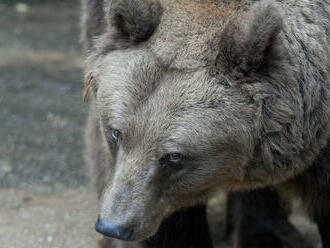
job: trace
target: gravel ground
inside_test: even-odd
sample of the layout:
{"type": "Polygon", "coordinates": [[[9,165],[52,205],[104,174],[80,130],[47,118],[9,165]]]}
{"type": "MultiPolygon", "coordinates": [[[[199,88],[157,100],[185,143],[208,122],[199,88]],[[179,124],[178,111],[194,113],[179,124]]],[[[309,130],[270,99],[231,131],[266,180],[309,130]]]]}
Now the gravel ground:
{"type": "Polygon", "coordinates": [[[95,194],[84,189],[69,190],[64,193],[57,193],[49,195],[11,189],[0,190],[0,199],[6,199],[5,203],[0,205],[0,247],[7,248],[43,248],[47,247],[58,248],[97,248],[97,239],[101,236],[94,232],[93,227],[96,217],[96,199],[95,194]]]}
{"type": "MultiPolygon", "coordinates": [[[[47,247],[66,248],[94,248],[100,236],[94,232],[93,227],[97,213],[96,195],[89,185],[86,167],[83,158],[83,137],[87,108],[81,101],[83,62],[79,45],[79,2],[75,0],[45,0],[41,1],[35,0],[24,1],[10,0],[0,0],[0,135],[1,139],[0,148],[0,248],[43,248],[47,247]]],[[[220,195],[212,201],[209,208],[212,231],[217,248],[226,248],[224,241],[224,196],[220,195]]],[[[320,247],[315,225],[310,224],[300,213],[292,217],[292,222],[318,247],[320,247]]]]}
{"type": "Polygon", "coordinates": [[[26,5],[19,3],[10,5],[2,4],[0,15],[0,133],[1,140],[0,149],[0,186],[17,188],[36,187],[42,190],[49,190],[55,188],[72,187],[84,185],[88,182],[82,154],[83,148],[83,131],[87,106],[83,106],[81,99],[83,61],[79,45],[79,5],[77,1],[67,1],[67,5],[60,1],[42,1],[44,4],[30,4],[26,5]],[[24,8],[18,6],[27,6],[24,8]],[[53,3],[58,2],[62,4],[53,3]]]}

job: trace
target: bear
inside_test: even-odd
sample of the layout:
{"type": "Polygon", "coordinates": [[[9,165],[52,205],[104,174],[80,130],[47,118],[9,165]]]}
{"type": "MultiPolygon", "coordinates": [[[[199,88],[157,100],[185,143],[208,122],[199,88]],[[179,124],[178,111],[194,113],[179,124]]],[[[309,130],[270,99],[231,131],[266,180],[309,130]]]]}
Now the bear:
{"type": "Polygon", "coordinates": [[[103,239],[102,247],[212,247],[206,220],[205,204],[212,195],[220,190],[230,192],[228,206],[228,232],[238,236],[233,245],[237,247],[249,247],[264,231],[274,237],[266,247],[302,247],[301,243],[287,241],[285,237],[288,230],[298,239],[302,238],[287,221],[288,213],[282,201],[288,202],[295,197],[301,198],[311,217],[317,223],[324,247],[330,246],[328,231],[330,224],[330,189],[329,140],[330,29],[330,2],[326,0],[239,0],[233,1],[204,0],[83,0],[84,11],[82,39],[87,53],[86,75],[83,98],[90,92],[91,105],[87,135],[88,158],[95,175],[94,179],[100,195],[100,214],[95,227],[98,232],[115,239],[103,239]],[[270,222],[260,223],[262,231],[253,233],[255,226],[248,227],[258,218],[258,209],[265,213],[270,222]],[[272,223],[284,229],[282,233],[272,229],[272,223]],[[127,243],[115,240],[134,241],[127,243]]]}

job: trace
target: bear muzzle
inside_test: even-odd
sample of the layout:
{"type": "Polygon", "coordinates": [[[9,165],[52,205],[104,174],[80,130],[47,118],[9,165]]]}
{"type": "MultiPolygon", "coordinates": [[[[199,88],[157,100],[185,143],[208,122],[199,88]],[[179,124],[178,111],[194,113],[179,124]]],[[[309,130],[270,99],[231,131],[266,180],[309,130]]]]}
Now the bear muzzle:
{"type": "Polygon", "coordinates": [[[117,224],[112,223],[109,221],[103,220],[99,218],[98,218],[97,222],[95,225],[95,230],[100,233],[108,237],[114,238],[126,241],[130,241],[132,236],[134,232],[134,228],[128,228],[124,226],[117,224]]]}

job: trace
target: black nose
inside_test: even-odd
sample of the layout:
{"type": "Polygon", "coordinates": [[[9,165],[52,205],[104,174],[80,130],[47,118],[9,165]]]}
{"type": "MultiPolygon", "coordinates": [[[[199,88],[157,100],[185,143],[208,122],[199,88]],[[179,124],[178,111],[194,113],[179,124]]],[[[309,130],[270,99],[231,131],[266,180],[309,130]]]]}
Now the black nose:
{"type": "Polygon", "coordinates": [[[98,219],[96,224],[95,226],[95,230],[100,233],[109,237],[115,238],[117,239],[129,241],[133,233],[133,231],[132,229],[128,229],[119,225],[100,219],[98,219]]]}

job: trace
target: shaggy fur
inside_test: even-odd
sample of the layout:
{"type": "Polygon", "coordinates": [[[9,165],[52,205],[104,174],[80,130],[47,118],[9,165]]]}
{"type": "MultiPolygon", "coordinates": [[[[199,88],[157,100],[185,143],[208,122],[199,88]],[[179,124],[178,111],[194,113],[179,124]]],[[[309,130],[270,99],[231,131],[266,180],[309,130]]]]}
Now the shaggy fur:
{"type": "MultiPolygon", "coordinates": [[[[132,240],[143,240],[155,234],[164,219],[179,210],[206,201],[211,194],[218,190],[244,190],[267,186],[275,187],[277,192],[290,199],[292,195],[302,197],[319,227],[325,248],[330,245],[326,232],[329,225],[329,205],[326,197],[329,191],[329,172],[327,143],[329,138],[330,30],[330,2],[326,0],[241,1],[191,0],[141,0],[95,1],[84,2],[87,10],[83,39],[90,51],[86,73],[89,79],[84,89],[92,91],[93,96],[89,130],[89,144],[91,163],[103,174],[96,180],[102,193],[100,217],[124,226],[134,224],[135,228],[132,240]],[[174,152],[183,154],[184,159],[179,166],[170,166],[164,162],[167,155],[174,152]],[[109,134],[114,129],[122,131],[119,142],[114,142],[109,134]]],[[[240,204],[244,197],[238,197],[232,205],[240,204]]],[[[278,218],[286,220],[287,216],[279,211],[278,218]]],[[[260,194],[261,199],[267,196],[260,194]]]]}

